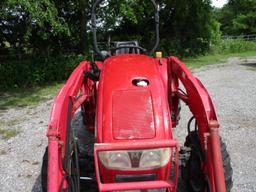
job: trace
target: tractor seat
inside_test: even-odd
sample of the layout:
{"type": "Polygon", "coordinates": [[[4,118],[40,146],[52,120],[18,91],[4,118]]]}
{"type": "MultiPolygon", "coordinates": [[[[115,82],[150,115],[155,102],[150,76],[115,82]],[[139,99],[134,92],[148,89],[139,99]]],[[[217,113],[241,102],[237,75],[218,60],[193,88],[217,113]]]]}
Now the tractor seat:
{"type": "Polygon", "coordinates": [[[132,46],[139,46],[138,41],[116,41],[118,42],[114,42],[114,51],[112,51],[112,55],[127,54],[140,54],[140,49],[139,49],[135,47],[133,48],[132,46]],[[115,48],[120,48],[118,47],[125,47],[123,48],[117,49],[115,48]],[[131,47],[130,49],[129,46],[131,46],[131,47]]]}

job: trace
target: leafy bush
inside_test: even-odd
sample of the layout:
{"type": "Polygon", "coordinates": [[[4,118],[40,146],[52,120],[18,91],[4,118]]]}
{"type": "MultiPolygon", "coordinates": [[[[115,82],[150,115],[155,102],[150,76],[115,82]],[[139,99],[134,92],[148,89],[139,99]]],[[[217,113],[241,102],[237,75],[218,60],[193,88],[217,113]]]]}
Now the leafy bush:
{"type": "Polygon", "coordinates": [[[66,79],[73,70],[79,63],[80,61],[85,60],[86,56],[80,55],[71,54],[67,55],[58,56],[55,58],[32,58],[21,61],[15,60],[9,61],[4,63],[0,63],[0,90],[5,90],[9,89],[18,88],[29,87],[39,85],[43,85],[47,83],[62,81],[66,79]]]}
{"type": "Polygon", "coordinates": [[[249,41],[241,39],[225,39],[227,40],[222,40],[216,45],[212,46],[212,50],[211,48],[212,53],[222,54],[235,53],[239,53],[249,51],[256,51],[256,42],[252,41],[249,41]]]}

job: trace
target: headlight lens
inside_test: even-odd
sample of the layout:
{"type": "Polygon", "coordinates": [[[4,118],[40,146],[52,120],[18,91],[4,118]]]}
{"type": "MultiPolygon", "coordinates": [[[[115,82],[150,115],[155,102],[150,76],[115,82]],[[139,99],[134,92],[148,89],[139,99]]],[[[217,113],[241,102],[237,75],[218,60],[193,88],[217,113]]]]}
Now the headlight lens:
{"type": "Polygon", "coordinates": [[[119,169],[125,167],[131,167],[131,165],[129,157],[126,151],[105,151],[103,152],[99,152],[99,157],[102,164],[106,167],[112,169],[119,169]]]}
{"type": "Polygon", "coordinates": [[[165,165],[169,162],[170,156],[170,148],[161,148],[163,149],[159,149],[145,150],[142,155],[140,162],[140,167],[143,168],[148,169],[157,168],[161,167],[165,165]]]}
{"type": "Polygon", "coordinates": [[[99,158],[101,162],[105,167],[109,169],[120,170],[143,170],[150,169],[159,168],[166,165],[169,162],[171,153],[171,149],[169,148],[159,148],[157,149],[135,150],[130,150],[124,151],[126,150],[110,151],[103,151],[99,152],[99,158]]]}

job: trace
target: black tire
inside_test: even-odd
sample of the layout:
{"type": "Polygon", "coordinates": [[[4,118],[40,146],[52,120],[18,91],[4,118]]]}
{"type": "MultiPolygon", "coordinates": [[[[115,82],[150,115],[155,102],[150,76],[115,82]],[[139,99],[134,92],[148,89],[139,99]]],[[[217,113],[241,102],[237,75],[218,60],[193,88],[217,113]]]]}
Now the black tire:
{"type": "Polygon", "coordinates": [[[41,170],[41,184],[42,192],[47,192],[47,180],[48,164],[48,147],[46,147],[45,152],[43,156],[43,160],[41,170]]]}
{"type": "Polygon", "coordinates": [[[84,156],[88,156],[93,157],[94,153],[94,148],[95,138],[94,134],[89,131],[88,130],[83,121],[84,119],[82,113],[76,113],[73,120],[72,124],[73,130],[74,128],[75,135],[78,139],[78,141],[79,155],[84,156]]]}
{"type": "MultiPolygon", "coordinates": [[[[85,177],[89,177],[93,178],[94,182],[96,180],[95,173],[94,165],[93,148],[95,140],[93,134],[89,132],[83,124],[82,117],[81,113],[76,113],[71,125],[71,129],[74,131],[75,135],[78,139],[78,149],[79,153],[78,153],[80,169],[80,176],[85,177]]],[[[42,192],[47,192],[47,183],[48,161],[48,147],[46,147],[45,152],[43,156],[43,160],[41,170],[41,184],[42,192]]],[[[81,191],[86,191],[93,192],[97,191],[97,183],[93,182],[86,182],[81,180],[81,191]]]]}
{"type": "Polygon", "coordinates": [[[95,139],[94,134],[89,131],[88,130],[84,124],[83,119],[83,114],[81,113],[77,113],[76,115],[75,113],[74,121],[72,125],[74,128],[76,137],[78,138],[79,159],[80,171],[80,176],[83,177],[88,177],[93,179],[91,180],[80,180],[81,187],[81,191],[92,192],[96,192],[98,191],[98,187],[96,181],[95,171],[94,160],[94,147],[95,139]]]}
{"type": "Polygon", "coordinates": [[[230,156],[227,150],[226,145],[221,139],[221,150],[223,162],[224,171],[225,179],[226,186],[227,192],[230,192],[232,187],[233,187],[233,179],[232,181],[233,170],[231,165],[231,161],[230,156]]]}
{"type": "MultiPolygon", "coordinates": [[[[202,163],[203,160],[204,162],[204,156],[201,149],[199,139],[196,131],[194,131],[189,133],[189,134],[186,138],[185,146],[191,148],[190,155],[190,156],[187,162],[186,160],[185,166],[182,167],[181,172],[182,179],[183,185],[183,189],[184,191],[193,192],[211,192],[207,178],[201,170],[200,168],[202,163]]],[[[221,140],[221,149],[225,179],[227,192],[230,192],[231,188],[232,188],[233,184],[232,178],[233,172],[231,165],[231,162],[229,154],[226,148],[226,144],[221,140]]]]}

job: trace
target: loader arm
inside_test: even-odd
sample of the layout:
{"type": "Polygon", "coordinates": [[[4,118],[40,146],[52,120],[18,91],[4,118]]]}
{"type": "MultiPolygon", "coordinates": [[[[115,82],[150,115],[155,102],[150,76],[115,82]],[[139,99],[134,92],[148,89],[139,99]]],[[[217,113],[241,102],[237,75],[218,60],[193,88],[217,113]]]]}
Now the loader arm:
{"type": "Polygon", "coordinates": [[[94,82],[84,77],[84,71],[91,71],[91,66],[90,62],[84,61],[79,64],[79,65],[73,72],[65,84],[59,92],[56,97],[53,104],[51,112],[50,119],[48,125],[47,135],[48,139],[48,153],[49,157],[48,162],[48,170],[50,170],[48,173],[48,191],[55,192],[60,191],[60,184],[63,179],[63,188],[67,185],[66,179],[65,178],[67,174],[65,168],[66,156],[68,144],[68,133],[70,128],[70,124],[75,112],[94,92],[94,82]]]}
{"type": "Polygon", "coordinates": [[[189,70],[184,63],[175,57],[172,56],[168,58],[168,75],[171,80],[169,82],[168,93],[173,93],[187,104],[195,118],[198,124],[198,132],[202,149],[206,155],[207,161],[205,161],[205,172],[208,176],[211,184],[211,188],[213,192],[225,192],[226,190],[224,174],[221,151],[220,144],[220,140],[218,132],[219,125],[213,103],[207,91],[203,85],[189,70]],[[178,80],[180,80],[186,90],[186,95],[183,94],[178,90],[177,85],[178,80]]]}

